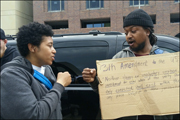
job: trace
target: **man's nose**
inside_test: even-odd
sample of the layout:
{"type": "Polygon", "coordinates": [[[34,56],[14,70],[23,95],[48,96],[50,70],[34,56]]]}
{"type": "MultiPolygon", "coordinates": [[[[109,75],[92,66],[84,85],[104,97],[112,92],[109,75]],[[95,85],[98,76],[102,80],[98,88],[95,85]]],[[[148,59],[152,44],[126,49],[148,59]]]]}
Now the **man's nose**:
{"type": "Polygon", "coordinates": [[[127,40],[131,38],[132,36],[132,35],[129,31],[126,36],[126,38],[127,40]]]}

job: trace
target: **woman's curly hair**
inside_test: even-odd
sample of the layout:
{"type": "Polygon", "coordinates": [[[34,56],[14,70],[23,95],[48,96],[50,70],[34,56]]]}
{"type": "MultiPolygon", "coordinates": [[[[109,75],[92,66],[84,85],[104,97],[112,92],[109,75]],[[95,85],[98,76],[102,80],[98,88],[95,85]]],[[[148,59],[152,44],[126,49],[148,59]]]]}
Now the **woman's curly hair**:
{"type": "Polygon", "coordinates": [[[17,34],[17,46],[20,53],[23,57],[26,57],[29,53],[28,45],[29,43],[38,47],[39,47],[43,39],[43,36],[53,36],[54,33],[53,32],[51,26],[43,24],[41,24],[37,22],[32,22],[27,25],[23,25],[23,26],[19,28],[19,32],[17,34]]]}

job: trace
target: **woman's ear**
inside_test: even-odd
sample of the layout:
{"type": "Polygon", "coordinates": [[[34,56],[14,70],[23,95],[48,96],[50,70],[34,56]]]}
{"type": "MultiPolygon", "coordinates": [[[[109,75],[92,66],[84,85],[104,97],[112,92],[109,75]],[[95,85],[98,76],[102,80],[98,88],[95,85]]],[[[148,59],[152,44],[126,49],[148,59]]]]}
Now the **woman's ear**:
{"type": "Polygon", "coordinates": [[[36,46],[33,45],[29,43],[28,46],[29,51],[33,53],[35,52],[36,46]]]}

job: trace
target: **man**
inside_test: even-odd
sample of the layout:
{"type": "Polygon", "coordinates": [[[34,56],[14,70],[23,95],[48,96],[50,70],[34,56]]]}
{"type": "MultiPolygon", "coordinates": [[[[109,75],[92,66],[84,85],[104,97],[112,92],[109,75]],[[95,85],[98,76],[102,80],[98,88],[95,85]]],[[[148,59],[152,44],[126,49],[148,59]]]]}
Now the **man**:
{"type": "MultiPolygon", "coordinates": [[[[167,53],[167,52],[160,50],[155,44],[157,40],[156,36],[152,33],[154,32],[153,27],[153,23],[151,18],[146,12],[141,9],[136,9],[138,10],[135,10],[129,14],[127,16],[124,20],[124,22],[123,26],[126,36],[126,41],[128,42],[129,46],[116,54],[117,55],[113,56],[113,59],[117,58],[134,57],[144,56],[149,55],[158,54],[167,53]]],[[[90,83],[91,86],[95,92],[98,92],[98,85],[99,83],[96,77],[96,70],[94,69],[85,68],[82,73],[83,78],[86,82],[90,83]]],[[[173,119],[172,116],[152,116],[146,115],[148,116],[136,116],[121,118],[123,120],[125,119],[132,120],[171,120],[173,119]]]]}
{"type": "Polygon", "coordinates": [[[71,75],[67,72],[61,73],[60,71],[57,76],[57,81],[50,66],[55,58],[56,51],[53,46],[53,42],[52,35],[53,37],[53,32],[50,26],[42,24],[35,22],[33,22],[27,25],[22,26],[17,34],[17,44],[19,51],[22,56],[19,56],[15,58],[10,62],[5,65],[10,64],[10,66],[4,68],[1,72],[1,78],[0,82],[1,86],[1,117],[4,119],[62,119],[61,108],[61,96],[64,90],[64,87],[69,85],[71,82],[71,75]]]}
{"type": "Polygon", "coordinates": [[[0,28],[1,32],[0,41],[0,66],[1,66],[10,61],[17,56],[19,56],[19,53],[14,47],[8,46],[6,48],[7,40],[5,37],[5,33],[4,30],[0,28]]]}

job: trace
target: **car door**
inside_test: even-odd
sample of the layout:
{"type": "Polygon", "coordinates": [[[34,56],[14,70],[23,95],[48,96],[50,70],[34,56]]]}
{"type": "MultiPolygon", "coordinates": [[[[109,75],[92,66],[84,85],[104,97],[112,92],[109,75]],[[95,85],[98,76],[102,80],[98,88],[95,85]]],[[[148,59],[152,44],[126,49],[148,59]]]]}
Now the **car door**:
{"type": "Polygon", "coordinates": [[[65,87],[65,91],[61,98],[62,102],[62,109],[63,117],[69,119],[74,119],[76,118],[68,117],[70,114],[73,115],[79,119],[79,118],[86,119],[95,119],[99,111],[99,98],[98,94],[93,91],[89,84],[86,83],[82,78],[81,71],[82,73],[83,69],[87,67],[92,68],[96,68],[96,60],[99,60],[110,59],[115,52],[116,40],[116,36],[73,36],[75,37],[54,38],[54,48],[56,49],[56,53],[55,60],[52,66],[53,71],[56,75],[59,71],[60,72],[68,71],[71,75],[72,79],[72,83],[67,87],[65,87]]]}

